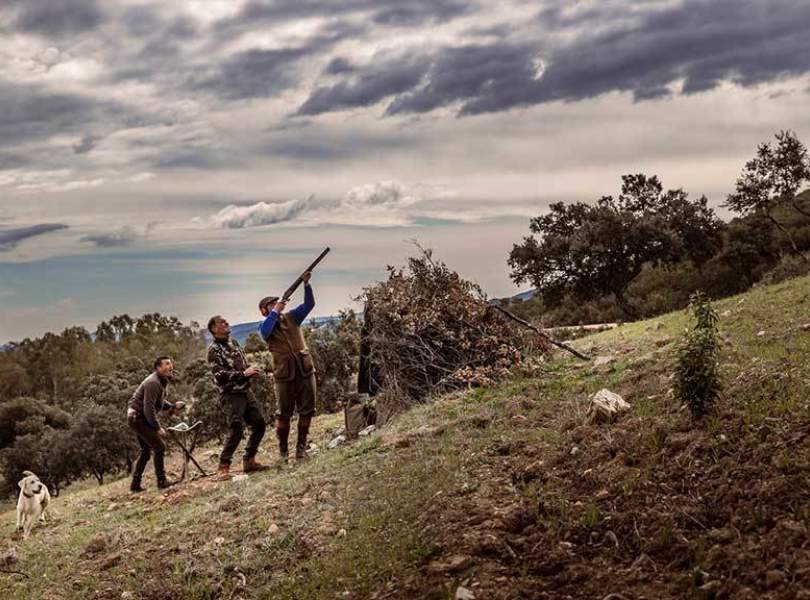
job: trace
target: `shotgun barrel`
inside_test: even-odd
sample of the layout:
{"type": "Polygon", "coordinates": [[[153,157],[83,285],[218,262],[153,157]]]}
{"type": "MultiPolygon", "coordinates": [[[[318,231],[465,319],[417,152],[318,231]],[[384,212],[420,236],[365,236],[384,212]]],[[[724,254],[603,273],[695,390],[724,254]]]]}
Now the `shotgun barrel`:
{"type": "MultiPolygon", "coordinates": [[[[289,301],[290,298],[303,281],[300,275],[295,281],[284,293],[281,299],[285,302],[289,301]]],[[[304,271],[303,273],[314,270],[317,265],[321,262],[330,251],[328,246],[304,271]]]]}

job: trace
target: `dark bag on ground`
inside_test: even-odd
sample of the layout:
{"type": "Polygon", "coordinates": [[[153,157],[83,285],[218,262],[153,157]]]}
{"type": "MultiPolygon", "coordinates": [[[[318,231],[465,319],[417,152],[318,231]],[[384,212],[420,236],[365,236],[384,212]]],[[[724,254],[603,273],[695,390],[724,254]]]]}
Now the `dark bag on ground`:
{"type": "Polygon", "coordinates": [[[354,394],[348,400],[344,409],[345,425],[345,434],[348,439],[356,438],[361,431],[370,425],[376,423],[376,409],[367,402],[363,401],[362,395],[354,394]]]}

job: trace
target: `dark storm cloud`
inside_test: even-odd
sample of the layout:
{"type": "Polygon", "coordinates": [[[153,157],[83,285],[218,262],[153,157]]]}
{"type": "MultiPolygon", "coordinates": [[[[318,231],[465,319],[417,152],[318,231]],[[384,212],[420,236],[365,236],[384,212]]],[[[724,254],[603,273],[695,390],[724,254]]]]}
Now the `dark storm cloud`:
{"type": "Polygon", "coordinates": [[[517,46],[506,43],[489,45],[474,45],[445,49],[434,61],[427,78],[427,83],[415,91],[399,96],[389,106],[386,113],[390,115],[401,113],[423,113],[460,100],[469,105],[482,99],[495,99],[505,106],[519,100],[525,89],[535,83],[536,70],[533,64],[532,48],[523,46],[517,46]]]}
{"type": "Polygon", "coordinates": [[[106,248],[120,247],[130,245],[142,236],[130,227],[126,227],[114,232],[83,236],[79,241],[91,243],[97,247],[106,248]]]}
{"type": "Polygon", "coordinates": [[[45,138],[64,133],[71,133],[81,130],[88,124],[100,121],[125,125],[146,121],[122,106],[108,101],[101,101],[76,94],[52,92],[37,87],[24,85],[12,85],[0,79],[0,142],[5,144],[28,140],[45,138]]]}
{"type": "Polygon", "coordinates": [[[131,7],[124,11],[120,18],[128,33],[133,36],[138,37],[146,37],[161,29],[163,25],[162,20],[155,10],[148,6],[144,5],[131,7]]]}
{"type": "Polygon", "coordinates": [[[779,0],[769,3],[734,0],[689,0],[668,8],[655,7],[632,11],[613,4],[573,13],[555,7],[545,10],[537,21],[548,27],[579,29],[570,43],[550,48],[539,42],[512,43],[503,39],[491,44],[441,48],[425,61],[419,78],[408,68],[400,78],[401,65],[374,64],[330,87],[317,87],[299,110],[304,114],[315,114],[369,105],[395,95],[385,114],[422,113],[446,106],[457,106],[461,115],[503,111],[511,108],[555,101],[578,101],[611,92],[631,92],[636,101],[652,100],[676,93],[690,94],[713,89],[727,80],[745,87],[810,72],[810,36],[805,34],[810,21],[810,4],[800,0],[779,0]],[[675,84],[683,81],[682,90],[675,89],[675,84]]]}
{"type": "Polygon", "coordinates": [[[56,223],[44,223],[25,227],[9,229],[0,229],[0,252],[9,251],[16,247],[19,242],[29,238],[45,234],[50,232],[67,228],[67,225],[56,223]]]}
{"type": "Polygon", "coordinates": [[[238,159],[231,154],[219,150],[205,149],[182,149],[163,152],[155,162],[153,166],[160,169],[185,169],[214,170],[233,167],[238,164],[238,159]]]}
{"type": "Polygon", "coordinates": [[[237,16],[223,20],[216,27],[224,32],[236,28],[254,27],[258,23],[294,19],[369,13],[375,23],[386,25],[409,26],[444,22],[473,11],[476,7],[475,3],[456,0],[410,0],[406,3],[399,0],[345,0],[339,3],[329,0],[252,0],[246,4],[237,16]]]}
{"type": "Polygon", "coordinates": [[[159,13],[149,6],[142,5],[129,8],[121,15],[120,20],[129,35],[133,37],[149,40],[152,46],[157,46],[158,40],[165,46],[192,38],[199,33],[199,28],[193,21],[186,17],[174,17],[167,22],[159,13]]]}
{"type": "Polygon", "coordinates": [[[104,15],[98,3],[94,0],[18,0],[13,3],[19,6],[19,12],[14,24],[16,28],[24,32],[35,33],[47,36],[58,36],[74,35],[95,29],[104,21],[104,15]]]}
{"type": "Polygon", "coordinates": [[[324,70],[324,74],[335,75],[354,72],[357,68],[349,61],[342,57],[334,57],[327,65],[324,70]]]}
{"type": "Polygon", "coordinates": [[[425,73],[428,67],[424,59],[413,57],[392,59],[366,69],[354,80],[340,82],[331,86],[317,87],[297,112],[301,115],[314,115],[347,108],[370,106],[389,96],[407,91],[417,85],[425,73]]]}
{"type": "Polygon", "coordinates": [[[90,152],[96,146],[98,142],[101,138],[93,135],[88,134],[83,136],[79,143],[73,146],[73,150],[75,154],[85,154],[90,152]]]}
{"type": "Polygon", "coordinates": [[[23,155],[6,152],[0,152],[0,171],[19,168],[27,165],[31,162],[29,158],[23,155]]]}
{"type": "MultiPolygon", "coordinates": [[[[810,20],[810,6],[806,1],[780,0],[768,3],[734,0],[690,0],[668,9],[649,12],[636,23],[626,24],[606,33],[579,41],[552,54],[548,67],[531,96],[538,101],[583,99],[612,91],[631,91],[638,100],[661,96],[665,87],[683,79],[683,94],[711,90],[725,80],[748,86],[810,71],[810,38],[805,33],[810,20]]],[[[486,102],[478,104],[483,109],[487,108],[486,102]]]]}
{"type": "Polygon", "coordinates": [[[197,72],[201,70],[189,56],[184,56],[184,44],[198,36],[204,39],[204,34],[199,26],[187,17],[173,17],[167,21],[153,9],[147,6],[137,6],[125,11],[120,18],[121,24],[128,35],[125,50],[110,57],[109,68],[106,78],[113,82],[137,80],[159,85],[167,91],[190,78],[188,74],[197,72]]]}
{"type": "Polygon", "coordinates": [[[446,0],[430,0],[426,1],[413,1],[408,3],[396,2],[389,2],[390,6],[376,11],[373,20],[378,24],[402,26],[414,26],[434,22],[444,22],[465,14],[472,11],[473,7],[469,3],[446,0]]]}
{"type": "Polygon", "coordinates": [[[284,90],[294,86],[297,82],[296,63],[309,53],[306,48],[286,48],[269,50],[253,49],[241,52],[225,60],[214,73],[202,79],[190,82],[190,87],[196,90],[209,92],[228,100],[268,97],[273,97],[284,90]]]}
{"type": "Polygon", "coordinates": [[[289,159],[317,162],[322,161],[340,161],[388,150],[413,147],[419,142],[416,138],[402,132],[394,133],[376,133],[352,130],[345,130],[337,132],[312,131],[305,129],[274,130],[269,142],[259,147],[257,153],[289,159]]]}
{"type": "Polygon", "coordinates": [[[255,98],[271,98],[285,90],[295,87],[299,81],[300,73],[299,64],[303,59],[315,56],[327,50],[336,43],[347,37],[359,34],[365,27],[337,21],[324,27],[315,35],[300,46],[274,49],[249,49],[230,56],[203,75],[194,74],[189,77],[185,87],[194,91],[208,92],[224,100],[241,100],[255,98]]]}

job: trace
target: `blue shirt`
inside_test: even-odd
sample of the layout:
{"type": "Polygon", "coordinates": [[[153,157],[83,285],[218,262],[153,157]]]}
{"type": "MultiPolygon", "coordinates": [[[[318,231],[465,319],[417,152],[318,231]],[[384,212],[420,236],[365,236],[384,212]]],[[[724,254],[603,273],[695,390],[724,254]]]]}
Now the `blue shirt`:
{"type": "MultiPolygon", "coordinates": [[[[291,310],[286,314],[291,318],[300,326],[314,307],[315,305],[314,295],[311,287],[308,283],[304,283],[304,303],[291,310]]],[[[266,340],[270,337],[277,322],[279,314],[274,308],[261,324],[259,330],[262,337],[266,340]]]]}

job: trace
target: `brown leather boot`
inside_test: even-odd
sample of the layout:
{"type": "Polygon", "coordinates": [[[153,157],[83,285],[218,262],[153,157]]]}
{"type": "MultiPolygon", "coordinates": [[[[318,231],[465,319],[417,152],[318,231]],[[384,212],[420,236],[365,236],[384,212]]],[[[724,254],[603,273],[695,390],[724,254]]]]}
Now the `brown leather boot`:
{"type": "Polygon", "coordinates": [[[230,464],[226,463],[220,463],[218,468],[217,475],[217,479],[221,480],[225,480],[230,478],[230,464]]]}
{"type": "Polygon", "coordinates": [[[267,470],[269,466],[260,463],[256,461],[254,457],[244,459],[243,463],[243,467],[244,473],[249,473],[267,470]]]}

